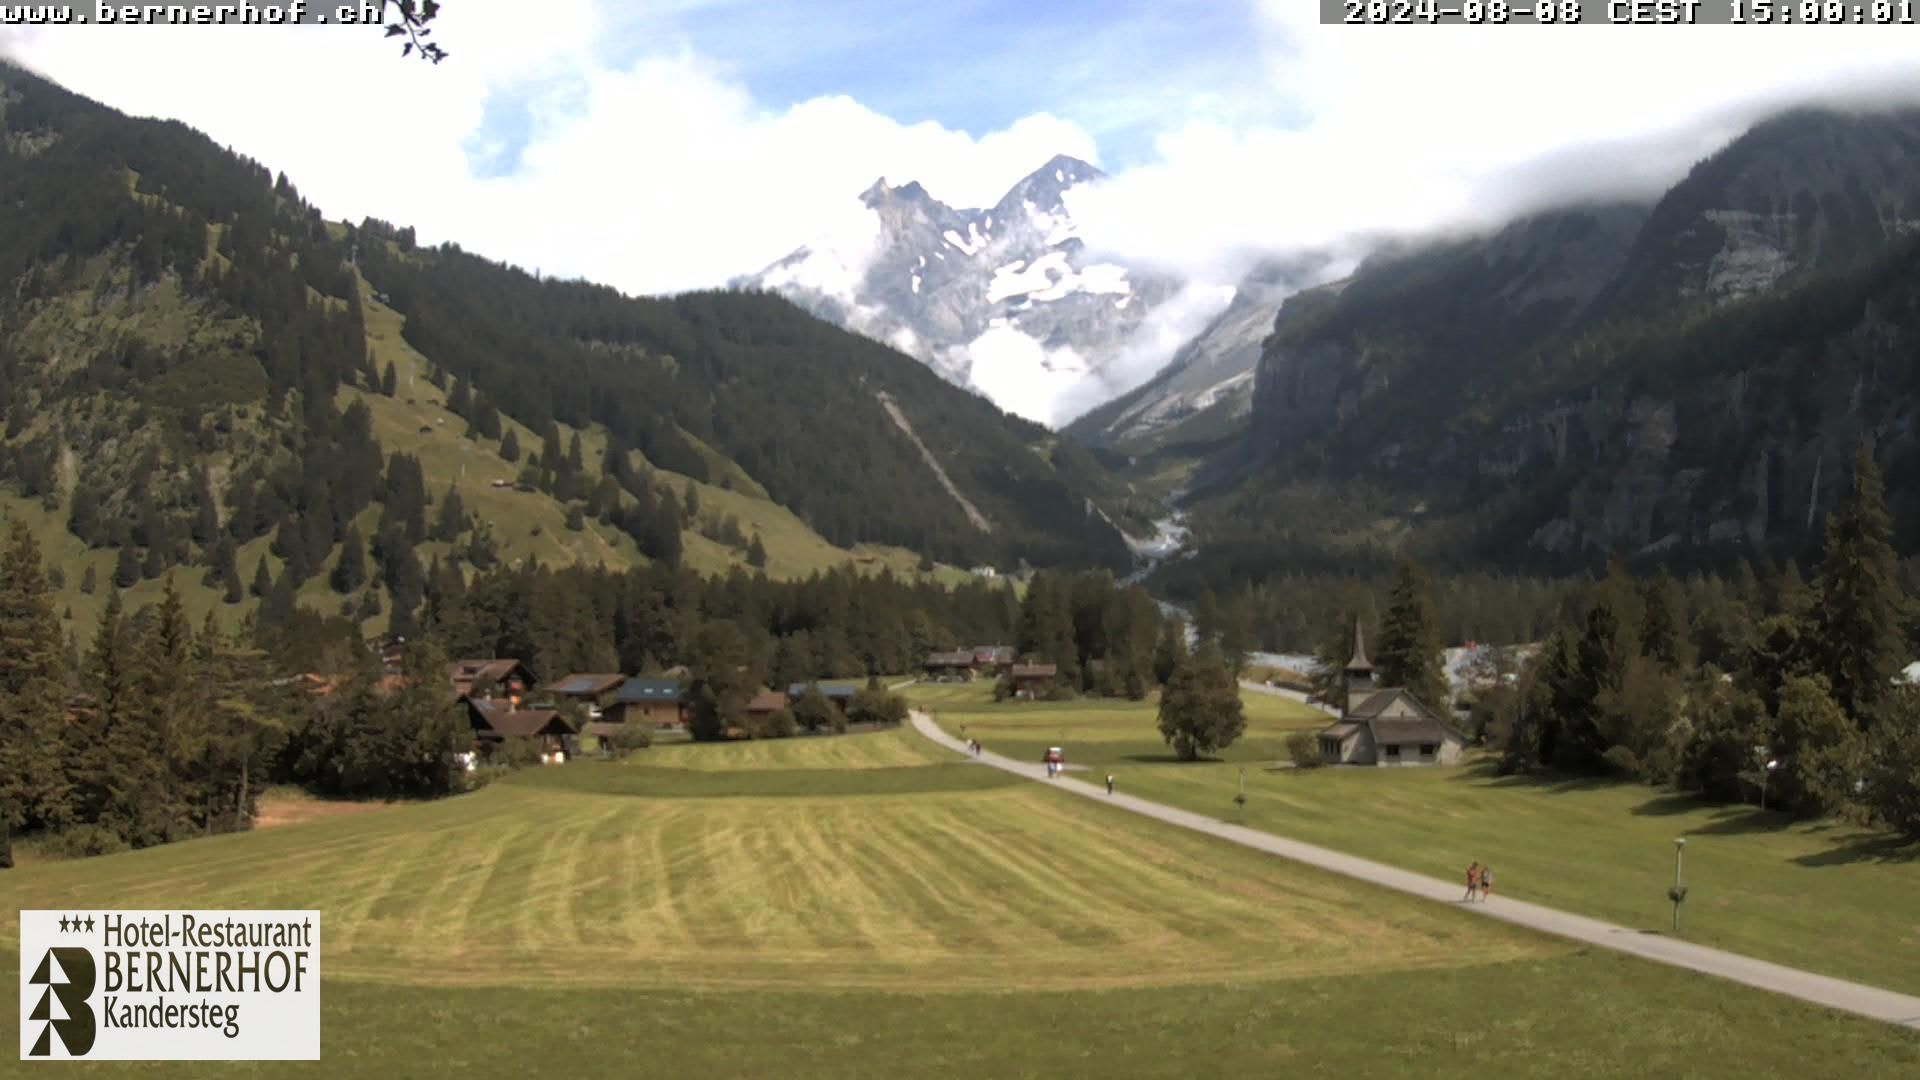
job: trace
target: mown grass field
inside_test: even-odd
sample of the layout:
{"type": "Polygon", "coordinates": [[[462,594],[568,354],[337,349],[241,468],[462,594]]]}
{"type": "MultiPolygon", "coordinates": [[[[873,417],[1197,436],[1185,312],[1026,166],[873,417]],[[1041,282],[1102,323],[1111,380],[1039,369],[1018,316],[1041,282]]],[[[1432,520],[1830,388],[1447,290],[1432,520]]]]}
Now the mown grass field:
{"type": "MultiPolygon", "coordinates": [[[[1049,746],[1062,746],[1069,763],[1104,769],[1175,761],[1157,728],[1158,693],[1143,702],[1090,698],[1063,702],[993,701],[991,679],[968,683],[918,684],[904,691],[917,707],[931,710],[944,728],[958,735],[975,738],[996,751],[1021,760],[1038,760],[1049,746]]],[[[1270,695],[1243,694],[1247,729],[1244,735],[1218,756],[1221,761],[1240,763],[1269,762],[1286,758],[1285,738],[1292,732],[1326,723],[1326,714],[1287,699],[1270,695]]]]}
{"type": "MultiPolygon", "coordinates": [[[[640,753],[631,765],[585,762],[529,772],[459,799],[333,817],[89,861],[38,864],[0,874],[0,907],[317,907],[323,911],[323,1061],[312,1065],[194,1065],[192,1075],[525,1075],[529,1073],[796,1076],[1171,1076],[1283,1070],[1361,1076],[1541,1075],[1860,1076],[1920,1069],[1920,1035],[1593,951],[1356,884],[999,775],[897,732],[720,747],[681,746],[640,753]]],[[[183,1075],[182,1068],[94,1065],[90,1075],[183,1075]]],[[[0,967],[18,964],[16,926],[0,922],[0,967]]]]}
{"type": "MultiPolygon", "coordinates": [[[[1249,767],[1285,754],[1257,746],[1227,750],[1225,764],[1167,764],[1107,752],[1157,738],[1152,704],[1103,702],[994,704],[988,687],[913,689],[951,733],[962,724],[988,747],[1018,757],[1038,757],[1041,731],[1058,731],[1069,760],[1094,764],[1132,794],[1232,820],[1241,820],[1233,799],[1245,767],[1246,825],[1441,877],[1461,877],[1474,859],[1494,866],[1498,892],[1642,929],[1670,930],[1675,837],[1687,836],[1685,936],[1703,944],[1908,992],[1920,992],[1920,847],[1892,845],[1883,837],[1833,822],[1799,823],[1749,807],[1718,806],[1633,783],[1498,777],[1486,763],[1447,768],[1293,770],[1249,767]]],[[[1251,717],[1275,706],[1306,710],[1283,699],[1247,692],[1250,736],[1260,730],[1251,717]]],[[[1303,714],[1298,724],[1314,728],[1326,722],[1303,714]]]]}

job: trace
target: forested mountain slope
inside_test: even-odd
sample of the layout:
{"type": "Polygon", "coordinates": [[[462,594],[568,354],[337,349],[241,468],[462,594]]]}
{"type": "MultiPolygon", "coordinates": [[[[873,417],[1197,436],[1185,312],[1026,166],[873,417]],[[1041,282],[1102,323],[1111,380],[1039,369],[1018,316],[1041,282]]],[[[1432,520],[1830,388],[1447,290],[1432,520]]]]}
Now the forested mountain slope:
{"type": "Polygon", "coordinates": [[[141,596],[176,569],[194,608],[283,617],[300,605],[382,626],[401,608],[411,614],[434,563],[471,569],[520,560],[626,566],[661,560],[710,570],[743,563],[789,577],[856,559],[912,572],[921,555],[958,564],[1125,564],[1125,546],[1091,501],[1121,494],[1091,458],[938,379],[913,360],[808,318],[779,298],[735,293],[640,301],[584,284],[543,281],[447,247],[416,249],[406,228],[328,223],[288,180],[178,124],[130,119],[15,68],[0,65],[0,510],[34,523],[52,559],[63,605],[86,620],[111,580],[141,596]],[[886,391],[992,528],[976,528],[877,401],[886,391]]]}

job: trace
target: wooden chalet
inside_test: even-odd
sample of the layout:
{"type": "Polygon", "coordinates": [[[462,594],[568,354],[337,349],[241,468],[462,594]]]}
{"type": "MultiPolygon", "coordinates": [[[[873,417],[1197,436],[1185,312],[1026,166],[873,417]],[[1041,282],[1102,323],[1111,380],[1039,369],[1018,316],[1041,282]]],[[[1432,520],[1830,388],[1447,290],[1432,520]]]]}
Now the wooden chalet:
{"type": "Polygon", "coordinates": [[[1052,684],[1057,676],[1057,665],[1049,663],[1043,664],[1011,664],[1008,674],[1015,697],[1031,698],[1039,691],[1052,684]]]}
{"type": "Polygon", "coordinates": [[[1016,651],[1013,646],[999,645],[980,645],[972,650],[975,671],[982,673],[1006,674],[1016,661],[1016,651]]]}
{"type": "Polygon", "coordinates": [[[456,660],[448,665],[449,680],[458,695],[498,696],[516,700],[526,695],[536,683],[530,671],[519,659],[505,658],[456,660]]]}
{"type": "Polygon", "coordinates": [[[596,719],[600,718],[604,709],[614,701],[619,690],[626,680],[622,674],[572,673],[543,688],[543,693],[573,701],[585,707],[589,716],[596,719]]]}
{"type": "Polygon", "coordinates": [[[964,650],[930,653],[924,663],[923,668],[928,678],[933,681],[956,681],[973,679],[976,673],[974,652],[964,650]]]}
{"type": "Polygon", "coordinates": [[[484,745],[497,745],[509,738],[531,738],[539,740],[543,756],[558,753],[570,757],[577,753],[577,729],[564,715],[550,708],[521,709],[504,699],[462,696],[477,741],[484,745]]]}
{"type": "Polygon", "coordinates": [[[687,710],[684,698],[684,685],[679,679],[663,678],[627,678],[618,688],[611,703],[602,709],[600,720],[616,724],[649,723],[660,729],[684,728],[687,710]]]}

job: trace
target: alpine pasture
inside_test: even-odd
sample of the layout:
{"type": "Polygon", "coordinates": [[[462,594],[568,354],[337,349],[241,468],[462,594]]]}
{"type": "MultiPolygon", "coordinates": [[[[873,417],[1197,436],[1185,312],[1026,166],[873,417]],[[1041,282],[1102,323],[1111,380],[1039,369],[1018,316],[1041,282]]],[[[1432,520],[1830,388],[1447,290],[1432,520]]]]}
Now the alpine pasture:
{"type": "MultiPolygon", "coordinates": [[[[587,761],[527,771],[465,797],[345,815],[89,860],[33,863],[0,876],[0,904],[12,907],[314,907],[324,914],[323,1058],[310,1066],[205,1065],[194,1075],[520,1075],[558,1071],[638,1075],[1189,1076],[1201,1071],[1299,1069],[1374,1076],[1542,1073],[1635,1076],[1654,1070],[1711,1076],[1854,1075],[1920,1067],[1920,1036],[1506,928],[1081,801],[961,760],[905,730],[720,746],[662,745],[618,764],[587,761]]],[[[17,927],[0,926],[0,964],[17,965],[17,927]]],[[[164,1066],[94,1066],[102,1075],[175,1075],[164,1066]]]]}

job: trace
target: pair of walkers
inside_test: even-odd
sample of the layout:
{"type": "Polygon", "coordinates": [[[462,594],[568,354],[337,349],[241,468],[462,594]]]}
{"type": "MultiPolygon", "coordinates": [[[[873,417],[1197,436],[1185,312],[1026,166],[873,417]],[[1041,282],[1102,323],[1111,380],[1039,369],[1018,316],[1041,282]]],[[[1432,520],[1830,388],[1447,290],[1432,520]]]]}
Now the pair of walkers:
{"type": "Polygon", "coordinates": [[[1485,900],[1492,894],[1494,882],[1493,872],[1490,866],[1484,866],[1475,860],[1467,869],[1467,889],[1464,901],[1485,900]]]}

